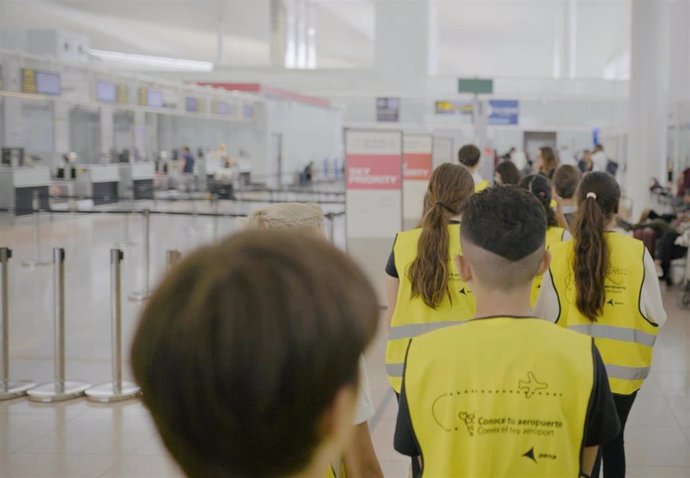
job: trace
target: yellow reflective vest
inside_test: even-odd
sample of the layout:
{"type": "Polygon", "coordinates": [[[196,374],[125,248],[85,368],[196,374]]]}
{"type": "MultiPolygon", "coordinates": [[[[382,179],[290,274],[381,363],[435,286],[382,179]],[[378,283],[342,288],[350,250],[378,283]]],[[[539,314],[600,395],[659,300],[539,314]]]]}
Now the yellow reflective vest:
{"type": "MultiPolygon", "coordinates": [[[[564,241],[566,230],[560,227],[549,227],[546,233],[545,246],[547,250],[550,250],[553,245],[564,241]]],[[[543,275],[539,275],[534,278],[532,286],[531,297],[531,306],[535,307],[540,291],[541,285],[543,281],[543,275]]]]}
{"type": "Polygon", "coordinates": [[[658,326],[647,319],[640,309],[640,299],[644,278],[644,259],[645,247],[642,242],[621,234],[610,232],[605,235],[609,252],[609,269],[605,284],[605,306],[602,314],[594,323],[581,314],[576,306],[576,292],[573,267],[574,255],[574,242],[570,241],[556,245],[552,250],[553,259],[550,269],[552,280],[558,296],[560,310],[557,321],[558,325],[592,336],[606,366],[612,393],[628,395],[638,390],[648,375],[652,364],[652,351],[658,332],[658,326]]]}
{"type": "Polygon", "coordinates": [[[417,245],[423,229],[419,228],[399,233],[393,249],[396,269],[399,277],[399,284],[396,304],[393,312],[386,351],[386,369],[389,382],[396,392],[400,393],[405,355],[410,339],[426,332],[468,320],[474,316],[476,308],[474,297],[467,285],[461,281],[454,258],[461,253],[459,224],[450,224],[448,228],[449,236],[449,251],[448,262],[450,299],[447,294],[434,310],[426,305],[421,297],[412,298],[412,286],[408,273],[411,265],[417,256],[417,245]]]}
{"type": "Polygon", "coordinates": [[[499,317],[472,320],[464,324],[420,336],[411,341],[406,361],[403,391],[407,402],[413,431],[419,445],[423,463],[422,477],[469,477],[473,478],[504,477],[579,477],[586,416],[594,382],[593,346],[591,338],[562,329],[540,319],[499,317]]]}
{"type": "Polygon", "coordinates": [[[475,192],[477,193],[482,191],[490,187],[491,184],[490,184],[488,180],[484,179],[482,179],[479,183],[475,185],[475,192]]]}

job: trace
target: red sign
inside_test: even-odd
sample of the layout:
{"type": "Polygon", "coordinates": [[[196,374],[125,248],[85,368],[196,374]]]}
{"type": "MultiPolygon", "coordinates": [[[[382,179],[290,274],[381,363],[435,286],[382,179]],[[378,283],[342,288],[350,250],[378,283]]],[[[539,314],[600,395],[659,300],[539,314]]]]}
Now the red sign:
{"type": "Polygon", "coordinates": [[[348,155],[346,175],[347,179],[347,189],[356,190],[401,190],[400,155],[348,155]]]}
{"type": "Polygon", "coordinates": [[[403,177],[407,180],[430,180],[432,169],[432,154],[404,154],[403,173],[403,177]]]}

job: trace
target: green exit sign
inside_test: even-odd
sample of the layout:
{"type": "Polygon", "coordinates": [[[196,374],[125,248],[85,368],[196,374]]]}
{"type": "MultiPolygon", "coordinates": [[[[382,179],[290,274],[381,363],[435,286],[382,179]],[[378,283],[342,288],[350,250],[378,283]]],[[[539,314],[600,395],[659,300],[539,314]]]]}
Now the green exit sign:
{"type": "Polygon", "coordinates": [[[458,93],[484,94],[493,94],[493,79],[467,78],[460,78],[458,81],[458,93]]]}

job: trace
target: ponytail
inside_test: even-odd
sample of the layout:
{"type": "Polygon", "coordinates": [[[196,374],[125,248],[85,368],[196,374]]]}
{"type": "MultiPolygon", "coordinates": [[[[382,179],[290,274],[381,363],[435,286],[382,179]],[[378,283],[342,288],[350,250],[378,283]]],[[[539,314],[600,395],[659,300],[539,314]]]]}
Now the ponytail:
{"type": "Polygon", "coordinates": [[[552,186],[551,182],[546,176],[539,174],[534,174],[522,178],[519,184],[519,187],[528,191],[534,195],[537,198],[544,208],[547,221],[547,227],[559,227],[559,222],[553,209],[551,206],[552,198],[552,186]]]}
{"type": "Polygon", "coordinates": [[[604,311],[606,297],[605,282],[609,267],[610,253],[606,240],[605,231],[611,218],[618,212],[618,203],[620,199],[620,188],[613,177],[604,172],[594,172],[584,177],[577,194],[578,210],[573,226],[574,256],[573,266],[576,292],[576,306],[580,313],[595,323],[604,311]]]}
{"type": "Polygon", "coordinates": [[[449,272],[448,268],[449,234],[448,230],[449,218],[449,213],[445,208],[445,204],[438,202],[430,208],[422,220],[422,230],[417,247],[417,256],[410,266],[409,275],[412,287],[412,298],[421,297],[425,304],[434,309],[441,303],[446,294],[450,300],[450,293],[448,286],[449,272]]]}

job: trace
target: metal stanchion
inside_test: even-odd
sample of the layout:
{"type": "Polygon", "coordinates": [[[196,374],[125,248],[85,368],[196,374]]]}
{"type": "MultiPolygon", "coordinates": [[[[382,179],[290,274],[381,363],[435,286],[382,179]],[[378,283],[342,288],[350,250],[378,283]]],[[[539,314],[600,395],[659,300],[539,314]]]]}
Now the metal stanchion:
{"type": "Polygon", "coordinates": [[[167,250],[166,253],[166,266],[168,270],[172,269],[173,267],[181,261],[182,253],[178,250],[167,250]]]}
{"type": "Polygon", "coordinates": [[[219,198],[217,194],[212,195],[212,200],[214,208],[214,212],[213,233],[213,238],[214,242],[218,242],[218,231],[219,209],[219,198]]]}
{"type": "Polygon", "coordinates": [[[31,260],[23,261],[22,266],[33,268],[49,266],[51,262],[47,261],[43,261],[41,257],[40,224],[40,205],[39,192],[34,190],[33,195],[33,216],[34,220],[33,229],[34,258],[31,260]]]}
{"type": "Polygon", "coordinates": [[[190,233],[194,233],[199,230],[198,221],[198,213],[196,201],[194,197],[190,194],[192,210],[192,215],[191,224],[187,226],[186,230],[190,233]]]}
{"type": "Polygon", "coordinates": [[[112,249],[110,253],[111,267],[111,312],[112,382],[100,385],[85,391],[89,400],[105,403],[124,400],[137,397],[141,390],[135,383],[122,381],[122,333],[121,329],[122,313],[121,263],[125,254],[119,249],[112,249]]]}
{"type": "Polygon", "coordinates": [[[149,298],[151,294],[150,287],[150,212],[147,208],[142,211],[143,221],[143,251],[144,279],[143,290],[140,292],[135,292],[129,295],[129,299],[132,301],[143,301],[149,298]]]}
{"type": "Polygon", "coordinates": [[[127,208],[124,214],[124,236],[123,240],[116,243],[116,247],[127,247],[131,246],[136,245],[136,241],[131,238],[130,231],[130,212],[128,212],[132,210],[132,199],[130,196],[125,203],[126,208],[127,208]]]}
{"type": "Polygon", "coordinates": [[[329,213],[324,216],[329,219],[329,239],[332,244],[336,243],[335,242],[334,237],[334,227],[335,217],[334,213],[329,213]]]}
{"type": "Polygon", "coordinates": [[[2,348],[2,358],[0,384],[0,400],[12,399],[21,396],[25,395],[28,390],[35,387],[35,383],[27,381],[9,381],[9,284],[8,280],[9,276],[9,260],[12,254],[11,250],[5,246],[0,249],[0,265],[2,269],[0,272],[2,279],[2,288],[1,292],[2,300],[2,314],[0,318],[2,323],[0,329],[0,340],[2,348]]]}
{"type": "Polygon", "coordinates": [[[54,248],[53,253],[53,304],[54,326],[55,382],[43,385],[32,389],[27,392],[30,400],[41,402],[54,402],[67,400],[79,397],[91,386],[87,382],[66,381],[65,376],[65,303],[64,270],[65,251],[61,248],[54,248]]]}

